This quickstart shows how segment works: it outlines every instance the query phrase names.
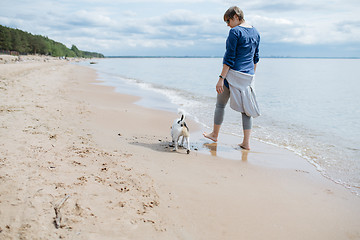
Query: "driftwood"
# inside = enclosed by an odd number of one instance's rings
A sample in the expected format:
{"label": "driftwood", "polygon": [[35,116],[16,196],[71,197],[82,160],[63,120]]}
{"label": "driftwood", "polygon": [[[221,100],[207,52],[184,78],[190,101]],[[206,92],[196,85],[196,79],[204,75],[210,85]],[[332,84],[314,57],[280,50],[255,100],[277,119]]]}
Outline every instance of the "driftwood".
{"label": "driftwood", "polygon": [[61,203],[57,204],[54,208],[55,212],[55,219],[54,224],[55,222],[55,227],[58,229],[60,227],[61,221],[61,216],[60,209],[68,198],[70,197],[70,195],[66,195],[60,202]]}

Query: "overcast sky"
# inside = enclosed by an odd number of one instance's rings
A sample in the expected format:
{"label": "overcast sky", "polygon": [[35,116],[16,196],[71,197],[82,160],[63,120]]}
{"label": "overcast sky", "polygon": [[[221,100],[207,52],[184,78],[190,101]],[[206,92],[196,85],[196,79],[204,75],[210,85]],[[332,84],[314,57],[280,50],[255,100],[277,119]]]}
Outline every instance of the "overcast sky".
{"label": "overcast sky", "polygon": [[0,25],[16,28],[35,34],[47,36],[52,39],[63,43],[69,47],[73,44],[82,50],[101,52],[107,56],[122,55],[201,56],[223,56],[225,47],[225,42],[229,29],[223,21],[223,13],[231,6],[236,5],[243,9],[247,21],[259,30],[261,37],[260,55],[264,56],[323,57],[360,57],[360,0],[254,0],[248,1],[214,0],[84,0],[1,0],[0,13]]}

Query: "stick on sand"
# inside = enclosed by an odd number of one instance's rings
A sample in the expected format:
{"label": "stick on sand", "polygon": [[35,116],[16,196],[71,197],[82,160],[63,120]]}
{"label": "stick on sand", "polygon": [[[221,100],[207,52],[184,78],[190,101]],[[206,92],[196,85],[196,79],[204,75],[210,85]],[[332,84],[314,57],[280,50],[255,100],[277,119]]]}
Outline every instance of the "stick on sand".
{"label": "stick on sand", "polygon": [[54,207],[55,213],[56,214],[55,219],[55,227],[58,229],[60,226],[61,220],[61,216],[60,209],[68,198],[70,197],[70,195],[66,195],[61,201],[61,202]]}

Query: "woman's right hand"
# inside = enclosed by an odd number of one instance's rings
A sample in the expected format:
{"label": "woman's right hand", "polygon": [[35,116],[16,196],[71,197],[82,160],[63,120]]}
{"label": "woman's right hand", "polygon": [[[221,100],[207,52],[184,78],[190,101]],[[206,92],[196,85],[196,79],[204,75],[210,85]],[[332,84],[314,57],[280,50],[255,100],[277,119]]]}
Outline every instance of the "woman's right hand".
{"label": "woman's right hand", "polygon": [[224,90],[224,80],[221,78],[219,78],[218,83],[216,85],[216,90],[218,94],[221,94]]}

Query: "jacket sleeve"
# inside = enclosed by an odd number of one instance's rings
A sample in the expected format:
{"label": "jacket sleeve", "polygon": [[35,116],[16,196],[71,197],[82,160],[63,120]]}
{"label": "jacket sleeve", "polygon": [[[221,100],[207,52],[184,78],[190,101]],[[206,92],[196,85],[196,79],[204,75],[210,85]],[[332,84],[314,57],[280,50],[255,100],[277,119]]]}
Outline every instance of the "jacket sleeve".
{"label": "jacket sleeve", "polygon": [[229,35],[226,42],[226,51],[223,60],[223,64],[225,64],[229,66],[231,68],[233,68],[235,61],[236,53],[236,49],[239,37],[239,32],[233,28],[229,30]]}
{"label": "jacket sleeve", "polygon": [[254,64],[257,64],[259,61],[259,57],[260,59],[259,54],[259,49],[260,41],[260,37],[259,35],[257,45],[255,51],[254,56],[253,60],[254,58]]}

